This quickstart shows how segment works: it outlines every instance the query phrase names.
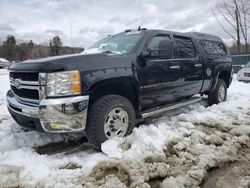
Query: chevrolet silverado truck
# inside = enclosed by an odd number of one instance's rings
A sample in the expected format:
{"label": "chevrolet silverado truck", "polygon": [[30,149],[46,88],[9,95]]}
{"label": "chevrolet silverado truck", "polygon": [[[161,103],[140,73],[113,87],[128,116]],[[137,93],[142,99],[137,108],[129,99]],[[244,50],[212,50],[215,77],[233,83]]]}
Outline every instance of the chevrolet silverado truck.
{"label": "chevrolet silverado truck", "polygon": [[217,104],[226,100],[227,96],[227,89],[230,85],[232,78],[232,65],[230,55],[224,43],[219,37],[201,33],[183,33],[160,30],[149,30],[140,28],[136,30],[127,30],[116,35],[108,36],[97,42],[87,50],[79,54],[59,56],[35,60],[30,60],[14,64],[9,67],[9,73],[11,89],[7,93],[8,110],[16,122],[22,127],[48,133],[81,132],[86,135],[87,139],[95,148],[100,149],[103,142],[114,137],[122,137],[130,134],[138,121],[149,118],[170,110],[194,103],[200,100],[202,95],[207,95],[209,105]]}

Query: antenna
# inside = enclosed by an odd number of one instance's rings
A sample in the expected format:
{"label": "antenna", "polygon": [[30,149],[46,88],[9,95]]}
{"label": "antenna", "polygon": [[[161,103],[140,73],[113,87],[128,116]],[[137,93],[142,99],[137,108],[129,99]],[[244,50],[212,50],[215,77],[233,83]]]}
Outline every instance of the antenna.
{"label": "antenna", "polygon": [[72,36],[72,23],[71,21],[70,25],[71,39],[71,47],[72,51],[71,49],[72,53],[74,53],[73,47]]}

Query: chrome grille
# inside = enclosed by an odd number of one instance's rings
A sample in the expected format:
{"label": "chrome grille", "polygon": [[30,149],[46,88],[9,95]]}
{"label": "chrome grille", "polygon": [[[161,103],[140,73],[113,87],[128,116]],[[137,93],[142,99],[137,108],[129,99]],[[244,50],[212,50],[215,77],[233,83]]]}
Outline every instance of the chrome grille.
{"label": "chrome grille", "polygon": [[11,87],[11,88],[14,93],[15,94],[20,97],[25,98],[36,100],[39,100],[39,93],[37,89],[33,90],[35,89],[30,90],[32,89],[17,89],[16,87],[12,86]]}
{"label": "chrome grille", "polygon": [[[26,102],[30,100],[35,100],[37,101],[43,97],[44,85],[44,73],[39,73],[19,72],[10,72],[10,81],[11,89],[16,96],[21,98]],[[42,75],[43,77],[40,76]]]}
{"label": "chrome grille", "polygon": [[246,77],[250,77],[250,73],[244,73],[245,78]]}
{"label": "chrome grille", "polygon": [[39,73],[33,73],[27,72],[29,73],[25,72],[10,72],[10,78],[19,79],[20,79],[24,81],[38,81]]}

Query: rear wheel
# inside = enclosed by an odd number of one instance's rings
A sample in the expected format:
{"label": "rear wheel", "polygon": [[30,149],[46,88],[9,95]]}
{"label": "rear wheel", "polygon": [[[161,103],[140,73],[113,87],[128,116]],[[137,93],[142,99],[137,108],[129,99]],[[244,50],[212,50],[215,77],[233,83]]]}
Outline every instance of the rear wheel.
{"label": "rear wheel", "polygon": [[101,150],[101,144],[107,140],[116,137],[122,137],[127,135],[131,133],[135,125],[135,112],[133,106],[129,100],[124,97],[117,95],[108,95],[100,98],[91,105],[88,115],[88,119],[86,129],[86,135],[89,141],[96,149]]}
{"label": "rear wheel", "polygon": [[227,97],[227,86],[224,80],[220,79],[217,82],[217,83],[216,87],[214,91],[209,93],[208,95],[208,99],[209,105],[217,104],[222,102],[225,101],[226,101]]}

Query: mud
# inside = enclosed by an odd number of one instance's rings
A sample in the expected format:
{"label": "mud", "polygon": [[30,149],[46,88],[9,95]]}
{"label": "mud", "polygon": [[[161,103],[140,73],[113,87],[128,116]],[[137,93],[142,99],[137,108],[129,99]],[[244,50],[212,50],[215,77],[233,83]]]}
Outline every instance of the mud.
{"label": "mud", "polygon": [[44,154],[48,155],[65,154],[70,154],[78,151],[92,149],[92,147],[87,141],[86,137],[83,137],[78,140],[73,139],[66,142],[53,143],[51,144],[45,145],[40,147],[36,147],[33,149],[35,149],[37,153],[42,155]]}
{"label": "mud", "polygon": [[250,147],[246,147],[248,148],[243,148],[239,153],[239,157],[238,162],[227,164],[220,168],[215,169],[210,171],[208,174],[208,176],[202,184],[201,187],[204,188],[233,188],[237,187],[248,188],[250,187]]}

